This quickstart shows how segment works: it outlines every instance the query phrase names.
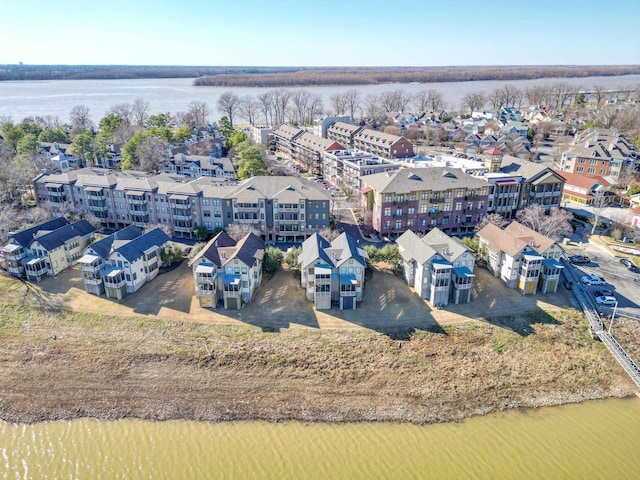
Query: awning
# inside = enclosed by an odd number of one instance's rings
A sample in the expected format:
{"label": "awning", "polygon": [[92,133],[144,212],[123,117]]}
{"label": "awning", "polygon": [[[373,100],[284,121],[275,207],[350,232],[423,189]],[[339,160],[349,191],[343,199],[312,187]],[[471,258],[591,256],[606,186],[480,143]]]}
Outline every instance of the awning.
{"label": "awning", "polygon": [[241,279],[240,275],[225,275],[223,281],[223,285],[234,285],[239,284]]}
{"label": "awning", "polygon": [[512,179],[508,180],[496,180],[495,182],[496,184],[505,185],[514,184],[518,184],[518,182]]}
{"label": "awning", "polygon": [[174,195],[170,195],[169,198],[171,200],[180,200],[184,201],[189,199],[190,198],[186,195],[182,195],[172,194]]}
{"label": "awning", "polygon": [[116,277],[116,276],[124,271],[123,269],[112,265],[107,265],[103,270],[103,275],[109,278],[111,278]]}
{"label": "awning", "polygon": [[530,253],[525,253],[523,256],[527,261],[540,260],[544,258],[540,255],[536,253],[528,252]]}
{"label": "awning", "polygon": [[4,252],[9,253],[13,252],[18,249],[23,248],[19,245],[10,243],[1,248],[0,250],[1,250]]}
{"label": "awning", "polygon": [[24,265],[35,265],[45,260],[43,259],[45,258],[38,256],[30,256],[26,258],[20,262]]}
{"label": "awning", "polygon": [[215,267],[212,265],[203,264],[199,264],[196,269],[196,273],[201,274],[213,274],[215,271]]}
{"label": "awning", "polygon": [[138,197],[146,195],[145,194],[145,192],[141,191],[126,191],[125,194],[125,196],[134,196]]}
{"label": "awning", "polygon": [[432,261],[432,266],[436,269],[451,269],[454,267],[448,261],[440,259],[437,259]]}
{"label": "awning", "polygon": [[561,269],[565,267],[561,264],[561,263],[554,259],[547,259],[543,260],[543,265],[548,268],[551,269]]}
{"label": "awning", "polygon": [[327,274],[327,275],[331,274],[331,269],[328,265],[324,264],[314,265],[314,274]]}
{"label": "awning", "polygon": [[373,191],[374,190],[370,187],[365,187],[367,188],[364,188],[360,190],[362,194],[366,194]]}
{"label": "awning", "polygon": [[100,258],[99,256],[88,254],[86,254],[78,260],[79,263],[84,264],[91,264],[97,260],[101,259]]}
{"label": "awning", "polygon": [[457,277],[461,278],[466,277],[475,277],[475,276],[471,270],[470,270],[466,267],[458,267],[453,269]]}
{"label": "awning", "polygon": [[340,284],[343,285],[347,285],[356,284],[357,282],[355,275],[349,274],[347,275],[341,275],[340,278]]}
{"label": "awning", "polygon": [[46,188],[55,188],[57,189],[62,187],[64,185],[61,183],[47,183],[45,184]]}
{"label": "awning", "polygon": [[90,192],[102,192],[103,188],[104,187],[91,186],[87,186],[89,187],[85,187],[84,190]]}

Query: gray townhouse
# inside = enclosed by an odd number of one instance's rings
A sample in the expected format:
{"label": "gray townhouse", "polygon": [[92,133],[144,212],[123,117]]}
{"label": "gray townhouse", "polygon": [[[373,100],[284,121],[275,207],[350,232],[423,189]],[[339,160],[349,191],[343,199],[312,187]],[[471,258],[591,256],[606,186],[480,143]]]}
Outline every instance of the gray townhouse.
{"label": "gray townhouse", "polygon": [[161,225],[171,228],[177,237],[194,238],[193,229],[201,226],[210,231],[227,227],[234,223],[249,224],[257,230],[264,241],[302,241],[316,231],[329,226],[330,196],[321,186],[305,179],[294,177],[254,177],[243,182],[223,181],[209,177],[191,178],[181,175],[164,173],[156,175],[133,171],[118,172],[95,168],[87,168],[59,174],[41,174],[33,181],[38,204],[51,204],[93,213],[107,229],[120,229],[133,225],[143,228]]}

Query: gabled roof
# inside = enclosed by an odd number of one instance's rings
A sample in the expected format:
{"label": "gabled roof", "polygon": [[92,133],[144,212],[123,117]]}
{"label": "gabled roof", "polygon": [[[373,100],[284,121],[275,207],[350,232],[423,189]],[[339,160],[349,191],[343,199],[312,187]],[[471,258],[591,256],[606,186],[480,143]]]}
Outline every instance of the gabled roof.
{"label": "gabled roof", "polygon": [[536,252],[542,254],[554,245],[555,241],[515,221],[503,229],[493,224],[488,224],[478,232],[478,236],[487,243],[489,250],[495,252],[502,251],[511,256],[515,256],[527,246]]}
{"label": "gabled roof", "polygon": [[399,141],[404,140],[408,141],[406,138],[399,136],[373,130],[369,129],[363,129],[354,135],[354,140],[359,140],[370,144],[374,144],[382,147],[387,148],[393,145]]}
{"label": "gabled roof", "polygon": [[453,263],[463,254],[471,250],[458,240],[447,235],[438,228],[434,228],[422,238],[410,230],[405,231],[396,241],[400,248],[400,253],[403,258],[408,260],[413,259],[423,265],[437,254],[448,262]]}
{"label": "gabled roof", "polygon": [[11,240],[12,239],[23,247],[27,248],[38,232],[50,232],[60,228],[69,224],[69,222],[63,217],[58,217],[10,235]]}
{"label": "gabled roof", "polygon": [[243,262],[246,265],[250,267],[254,265],[256,260],[262,260],[264,256],[264,252],[265,246],[263,240],[259,237],[252,233],[249,233],[239,241],[231,253],[231,255],[228,254],[225,264],[236,258]]}
{"label": "gabled roof", "polygon": [[286,139],[284,140],[292,141],[306,131],[302,129],[292,126],[286,124],[282,124],[274,129],[273,128],[272,134],[279,137]]}
{"label": "gabled roof", "polygon": [[381,193],[407,193],[428,190],[442,191],[453,188],[481,188],[487,186],[485,181],[467,174],[460,169],[445,167],[432,167],[430,168],[410,168],[368,175],[362,178],[363,186],[368,186]]}
{"label": "gabled roof", "polygon": [[195,255],[189,262],[189,266],[198,263],[201,258],[205,259],[219,267],[222,267],[222,261],[219,252],[219,248],[233,247],[237,243],[226,232],[222,231],[216,235],[204,246],[202,250]]}
{"label": "gabled roof", "polygon": [[160,228],[156,228],[132,240],[121,246],[115,250],[117,252],[130,262],[134,261],[140,257],[149,249],[155,247],[159,248],[171,240],[166,233]]}
{"label": "gabled roof", "polygon": [[601,185],[605,187],[609,187],[613,184],[606,179],[600,176],[588,176],[575,173],[557,171],[553,171],[558,175],[559,175],[565,179],[565,184],[585,189],[590,190],[594,189],[597,185]]}
{"label": "gabled roof", "polygon": [[90,249],[92,250],[103,259],[108,257],[114,248],[118,247],[118,241],[127,241],[132,240],[142,235],[142,230],[138,227],[134,225],[131,225],[112,234],[102,239],[91,244]]}
{"label": "gabled roof", "polygon": [[302,251],[298,258],[298,262],[302,267],[303,269],[312,264],[318,259],[322,260],[326,263],[331,265],[332,263],[325,251],[325,249],[330,247],[329,242],[317,233],[314,233],[303,242],[302,247]]}
{"label": "gabled roof", "polygon": [[85,236],[96,231],[95,227],[85,220],[80,220],[80,221],[64,226],[46,234],[35,237],[32,241],[37,241],[42,247],[49,251],[50,251],[63,245],[72,238]]}
{"label": "gabled roof", "polygon": [[402,258],[406,260],[414,260],[420,264],[424,264],[430,260],[437,252],[429,246],[424,244],[419,236],[411,230],[406,230],[401,236],[396,239]]}
{"label": "gabled roof", "polygon": [[354,239],[344,231],[343,233],[331,242],[331,247],[325,250],[327,254],[331,257],[333,264],[337,267],[339,267],[345,263],[348,259],[354,259],[366,267],[366,263],[364,250],[360,249]]}

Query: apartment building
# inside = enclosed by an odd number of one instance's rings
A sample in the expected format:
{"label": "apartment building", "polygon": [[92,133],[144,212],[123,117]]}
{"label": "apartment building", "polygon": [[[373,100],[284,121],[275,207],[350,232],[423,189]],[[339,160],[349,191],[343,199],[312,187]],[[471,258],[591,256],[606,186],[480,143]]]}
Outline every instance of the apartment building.
{"label": "apartment building", "polygon": [[294,177],[254,177],[243,182],[228,182],[206,177],[194,179],[176,174],[151,175],[143,172],[128,171],[122,172],[93,168],[87,168],[60,174],[42,174],[33,181],[38,204],[53,204],[93,213],[107,229],[121,229],[132,224],[143,228],[160,224],[170,227],[176,236],[192,238],[195,227],[203,226],[209,231],[227,227],[233,223],[251,224],[265,241],[302,241],[314,232],[329,226],[330,196],[321,186],[305,179]]}
{"label": "apartment building", "polygon": [[410,141],[403,137],[385,133],[369,129],[363,129],[353,135],[353,147],[363,151],[377,155],[387,159],[406,158],[414,156],[414,146]]}
{"label": "apartment building", "polygon": [[195,294],[198,299],[200,307],[207,308],[216,308],[221,301],[225,309],[239,309],[251,300],[255,292],[260,286],[262,279],[262,265],[265,247],[264,242],[258,237],[251,233],[245,236],[237,242],[224,232],[220,232],[212,239],[206,245],[189,263],[193,271],[195,287]]}
{"label": "apartment building", "polygon": [[520,191],[518,209],[530,207],[534,204],[542,205],[546,210],[560,207],[561,198],[565,182],[564,178],[549,168],[541,165],[514,157],[505,155],[501,159],[500,172],[511,175],[518,175],[523,178],[520,187]]}
{"label": "apartment building", "polygon": [[525,178],[519,175],[511,175],[500,172],[486,173],[483,178],[489,184],[487,212],[500,214],[503,218],[508,219],[514,218],[520,203],[520,190]]}
{"label": "apartment building", "polygon": [[337,121],[332,126],[327,129],[327,138],[338,142],[348,148],[353,148],[354,144],[354,136],[361,131],[363,127],[343,122]]}
{"label": "apartment building", "polygon": [[475,258],[471,250],[458,240],[450,237],[436,227],[428,233],[422,237],[407,229],[396,241],[402,260],[403,276],[408,285],[413,288],[420,297],[426,299],[434,306],[447,306],[450,300],[456,303],[470,303],[474,273]]}
{"label": "apartment building", "polygon": [[166,233],[159,228],[155,228],[146,233],[142,234],[138,227],[133,226],[106,238],[89,247],[80,261],[86,291],[99,295],[103,293],[109,298],[120,300],[128,293],[135,293],[147,282],[151,281],[158,275],[161,264],[160,254],[162,250],[170,240]]}
{"label": "apartment building", "polygon": [[574,173],[589,176],[604,176],[611,177],[616,182],[620,181],[622,173],[626,170],[633,170],[637,162],[637,150],[634,144],[616,129],[604,129],[591,127],[577,134],[571,146],[563,153],[560,161],[559,170],[563,172]]}
{"label": "apartment building", "polygon": [[345,149],[340,143],[320,137],[309,132],[304,132],[293,140],[291,144],[291,152],[290,159],[297,163],[310,173],[321,176],[322,172],[323,154],[330,150]]}
{"label": "apartment building", "polygon": [[304,133],[306,131],[303,129],[285,124],[275,127],[271,133],[271,145],[276,154],[287,159],[291,159],[293,152],[293,141]]}
{"label": "apartment building", "polygon": [[362,188],[362,177],[373,174],[396,170],[402,167],[400,163],[393,163],[369,153],[354,149],[342,150],[333,150],[325,152],[323,156],[323,178],[341,190],[350,192],[354,194],[359,192]]}
{"label": "apartment building", "polygon": [[445,167],[434,167],[430,168],[405,168],[394,171],[369,175],[362,178],[362,205],[365,212],[371,212],[371,227],[381,235],[397,237],[408,229],[418,232],[426,232],[436,227],[448,234],[472,233],[476,224],[480,222],[487,213],[488,197],[488,184],[482,179],[466,174],[462,170]]}
{"label": "apartment building", "polygon": [[301,287],[305,289],[307,298],[313,301],[317,310],[330,309],[333,303],[338,304],[340,309],[356,309],[357,302],[362,301],[365,277],[366,261],[368,256],[364,250],[358,247],[354,239],[345,232],[331,242],[315,233],[302,243],[302,251],[298,259],[301,269]]}
{"label": "apartment building", "polygon": [[611,180],[598,176],[586,176],[581,174],[577,174],[565,172],[557,172],[565,181],[563,192],[563,199],[566,200],[587,205],[592,205],[597,199],[601,199],[611,191],[613,184]]}
{"label": "apartment building", "polygon": [[10,234],[8,243],[2,248],[2,252],[4,253],[7,271],[12,275],[20,278],[25,277],[25,267],[22,262],[29,254],[29,247],[31,243],[35,238],[51,232],[70,224],[64,217],[57,217],[24,230]]}
{"label": "apartment building", "polygon": [[165,173],[184,175],[192,178],[207,177],[212,177],[221,180],[235,180],[235,169],[231,160],[227,157],[218,158],[213,156],[189,155],[178,153],[171,158],[165,167]]}
{"label": "apartment building", "polygon": [[517,288],[523,295],[552,292],[556,292],[560,279],[560,274],[563,267],[559,260],[563,251],[556,242],[515,221],[502,229],[493,224],[488,224],[479,231],[480,249],[486,251],[488,268],[496,277],[500,277],[509,288]]}

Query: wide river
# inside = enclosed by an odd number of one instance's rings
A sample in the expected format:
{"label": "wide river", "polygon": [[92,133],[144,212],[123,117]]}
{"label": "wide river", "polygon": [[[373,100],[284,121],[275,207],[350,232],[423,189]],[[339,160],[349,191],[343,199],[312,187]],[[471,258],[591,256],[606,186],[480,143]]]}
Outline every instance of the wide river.
{"label": "wide river", "polygon": [[241,422],[219,424],[176,421],[158,423],[135,420],[108,422],[85,420],[24,425],[0,424],[0,477],[6,479],[264,479],[396,479],[415,478],[456,479],[640,479],[640,399],[623,400],[609,400],[520,412],[515,411],[471,419],[458,423],[418,426],[407,424],[328,424]]}
{"label": "wide river", "polygon": [[[231,90],[240,96],[247,95],[257,96],[269,88],[192,87],[192,78],[174,79],[100,80],[15,81],[0,82],[0,116],[7,115],[18,121],[27,116],[57,116],[64,121],[68,121],[70,111],[76,105],[83,104],[88,106],[93,120],[98,121],[113,105],[131,102],[140,97],[149,102],[151,113],[186,111],[189,103],[195,100],[207,102],[212,111],[211,119],[220,117],[215,110],[217,101],[221,93]],[[448,82],[447,83],[374,85],[305,87],[305,89],[323,96],[325,108],[330,108],[330,95],[352,88],[359,90],[364,98],[369,94],[379,94],[384,91],[401,89],[410,95],[425,89],[435,89],[442,92],[448,109],[455,109],[459,107],[462,97],[468,93],[482,90],[488,92],[507,83],[524,90],[534,85],[562,82],[589,89],[595,85],[601,85],[608,89],[615,89],[622,86],[640,86],[640,74],[614,77],[587,77],[583,78],[522,80],[506,82],[496,81]]]}

